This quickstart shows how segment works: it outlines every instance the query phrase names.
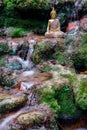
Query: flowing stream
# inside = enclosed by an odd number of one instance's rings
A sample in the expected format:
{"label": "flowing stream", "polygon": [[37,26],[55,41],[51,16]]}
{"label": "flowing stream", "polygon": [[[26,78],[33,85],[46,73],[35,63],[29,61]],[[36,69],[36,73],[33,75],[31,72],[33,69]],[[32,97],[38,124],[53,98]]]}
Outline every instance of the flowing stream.
{"label": "flowing stream", "polygon": [[8,130],[9,124],[12,120],[16,118],[18,115],[22,113],[23,109],[20,110],[14,114],[3,119],[0,124],[0,130]]}

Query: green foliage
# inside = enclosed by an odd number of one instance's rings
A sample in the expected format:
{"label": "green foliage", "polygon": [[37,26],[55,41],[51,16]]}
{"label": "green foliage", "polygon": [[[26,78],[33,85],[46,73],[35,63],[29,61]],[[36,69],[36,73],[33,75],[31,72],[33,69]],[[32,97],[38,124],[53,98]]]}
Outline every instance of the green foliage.
{"label": "green foliage", "polygon": [[39,98],[39,100],[41,103],[45,103],[49,105],[55,112],[55,113],[59,113],[58,112],[60,108],[58,104],[56,99],[55,98],[56,90],[58,90],[54,87],[56,86],[51,86],[53,87],[52,91],[51,91],[47,89],[41,90],[43,89],[37,89],[37,91],[36,92]]}
{"label": "green foliage", "polygon": [[13,37],[23,37],[24,33],[24,29],[20,28],[11,28],[12,31],[9,33],[8,32],[8,36]]}
{"label": "green foliage", "polygon": [[29,30],[33,29],[34,30],[38,28],[36,27],[41,28],[43,27],[43,22],[35,20],[28,19],[26,20],[22,19],[10,18],[5,18],[5,23],[6,27],[11,27],[11,26],[15,27],[24,28]]}
{"label": "green foliage", "polygon": [[0,55],[3,55],[9,52],[9,47],[7,43],[0,43]]}
{"label": "green foliage", "polygon": [[87,80],[85,79],[81,81],[80,81],[79,85],[78,83],[76,88],[78,91],[76,93],[76,100],[77,104],[81,109],[86,110],[87,108]]}
{"label": "green foliage", "polygon": [[0,17],[0,27],[3,27],[4,25],[4,17]]}
{"label": "green foliage", "polygon": [[76,115],[77,110],[74,103],[73,94],[71,87],[67,86],[61,86],[59,90],[57,91],[56,95],[57,101],[58,99],[58,103],[60,106],[59,117],[66,118],[66,116],[69,117],[74,117],[72,116]]}
{"label": "green foliage", "polygon": [[81,37],[83,45],[84,44],[86,44],[87,42],[87,34],[86,34],[82,36]]}
{"label": "green foliage", "polygon": [[72,60],[76,69],[79,70],[87,69],[87,44],[82,44],[79,50],[77,50],[77,51],[72,58]]}
{"label": "green foliage", "polygon": [[[34,29],[34,33],[38,34],[39,35],[44,35],[46,31],[47,26],[46,28],[46,26],[42,26],[38,25],[40,26]],[[45,24],[46,24],[46,23],[45,22]]]}
{"label": "green foliage", "polygon": [[15,5],[16,0],[3,0],[3,1],[5,5],[7,10],[12,9],[16,6]]}
{"label": "green foliage", "polygon": [[7,9],[10,10],[16,7],[17,8],[23,9],[24,8],[33,8],[36,9],[34,8],[38,9],[43,8],[44,9],[48,9],[49,8],[49,4],[47,0],[40,0],[42,1],[34,0],[4,0],[4,3]]}

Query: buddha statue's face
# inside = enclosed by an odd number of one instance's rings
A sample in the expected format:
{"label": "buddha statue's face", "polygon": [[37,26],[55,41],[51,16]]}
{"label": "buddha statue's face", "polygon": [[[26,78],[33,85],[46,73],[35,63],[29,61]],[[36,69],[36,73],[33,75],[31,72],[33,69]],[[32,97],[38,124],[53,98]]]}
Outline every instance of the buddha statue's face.
{"label": "buddha statue's face", "polygon": [[51,14],[51,19],[55,19],[56,18],[56,14]]}
{"label": "buddha statue's face", "polygon": [[51,19],[55,19],[56,17],[56,10],[55,12],[54,7],[50,14],[51,18]]}

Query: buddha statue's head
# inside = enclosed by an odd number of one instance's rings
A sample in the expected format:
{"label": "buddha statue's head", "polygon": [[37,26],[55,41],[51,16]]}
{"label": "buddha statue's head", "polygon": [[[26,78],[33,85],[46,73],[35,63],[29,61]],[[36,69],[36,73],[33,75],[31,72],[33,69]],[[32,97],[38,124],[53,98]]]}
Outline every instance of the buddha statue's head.
{"label": "buddha statue's head", "polygon": [[56,17],[56,12],[54,8],[54,6],[50,14],[51,18],[51,19],[55,19]]}

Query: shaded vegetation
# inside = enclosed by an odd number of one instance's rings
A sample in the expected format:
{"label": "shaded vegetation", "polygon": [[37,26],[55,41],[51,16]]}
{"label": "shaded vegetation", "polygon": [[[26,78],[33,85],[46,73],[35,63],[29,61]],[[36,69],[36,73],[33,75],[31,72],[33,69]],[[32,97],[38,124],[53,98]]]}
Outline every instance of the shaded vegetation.
{"label": "shaded vegetation", "polygon": [[0,56],[0,67],[4,66],[4,56]]}
{"label": "shaded vegetation", "polygon": [[47,88],[43,90],[41,89],[37,89],[36,92],[39,98],[38,97],[39,102],[48,104],[55,112],[57,114],[60,109],[60,106],[59,106],[55,97],[56,91],[57,90],[55,86],[52,86],[52,91],[51,91],[48,89]]}
{"label": "shaded vegetation", "polygon": [[77,105],[82,109],[85,110],[87,109],[87,80],[85,79],[81,80],[78,84],[77,82],[75,89],[76,89],[76,93],[75,91]]}
{"label": "shaded vegetation", "polygon": [[4,54],[7,54],[9,51],[9,47],[7,43],[0,43],[0,56]]}
{"label": "shaded vegetation", "polygon": [[72,88],[69,86],[61,86],[60,88],[56,93],[56,97],[58,101],[58,103],[60,106],[59,117],[61,118],[68,119],[66,118],[71,118],[76,115],[77,111],[76,107],[75,106],[75,102],[74,101]]}
{"label": "shaded vegetation", "polygon": [[13,37],[23,37],[24,33],[24,29],[20,28],[10,28],[12,31],[8,33],[8,36]]}
{"label": "shaded vegetation", "polygon": [[87,43],[81,45],[80,49],[78,49],[76,53],[73,55],[72,60],[74,65],[76,69],[77,70],[81,70],[79,71],[83,70],[86,70],[87,68]]}

